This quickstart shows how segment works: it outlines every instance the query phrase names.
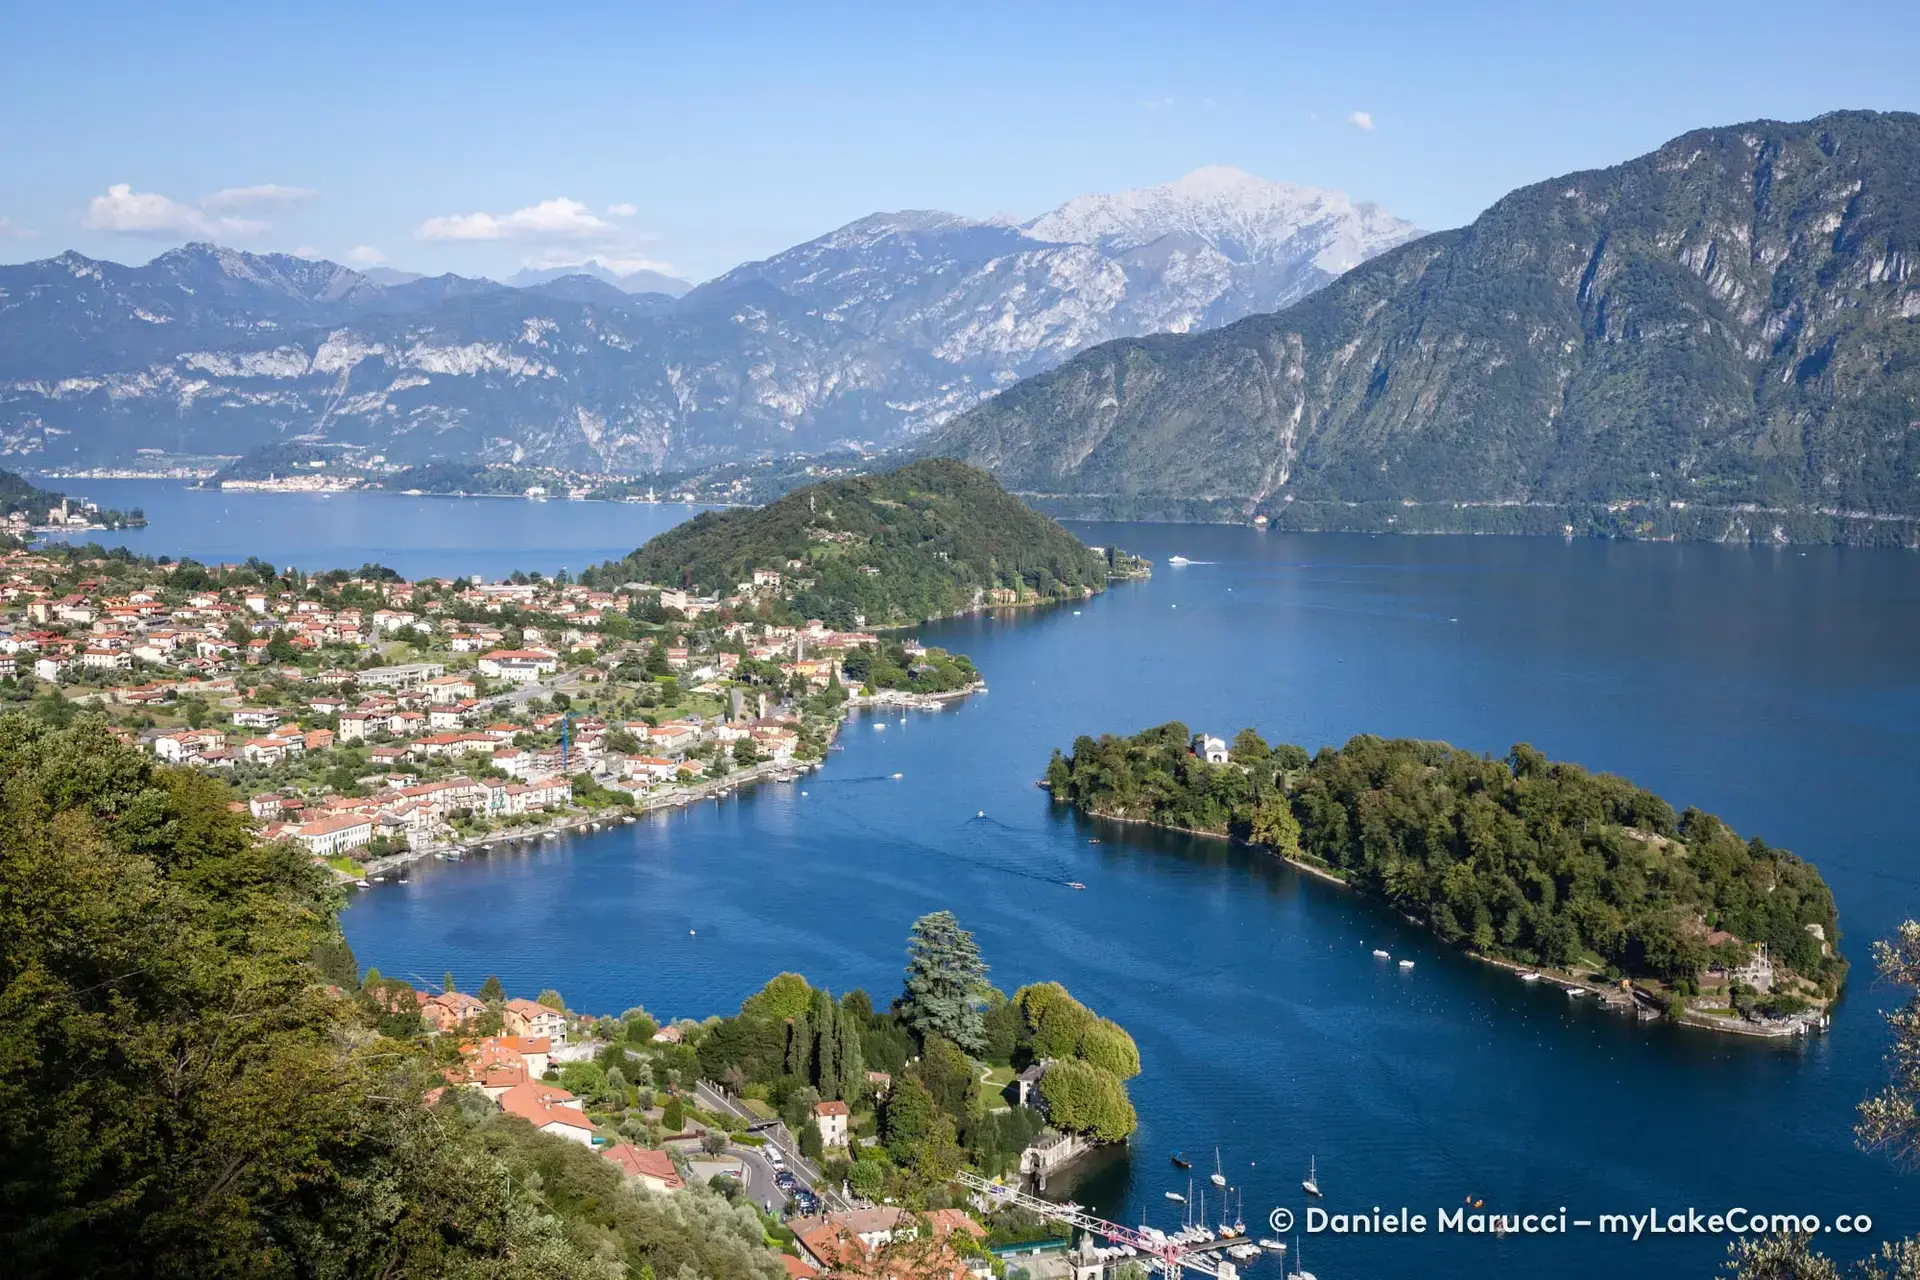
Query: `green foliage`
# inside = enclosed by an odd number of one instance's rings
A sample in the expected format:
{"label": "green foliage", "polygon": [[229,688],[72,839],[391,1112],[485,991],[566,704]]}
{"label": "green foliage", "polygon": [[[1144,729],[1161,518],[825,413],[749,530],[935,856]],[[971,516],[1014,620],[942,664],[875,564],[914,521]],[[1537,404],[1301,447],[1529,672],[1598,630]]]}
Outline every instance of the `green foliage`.
{"label": "green foliage", "polygon": [[888,1095],[883,1113],[883,1135],[888,1152],[896,1162],[905,1162],[911,1158],[919,1142],[928,1135],[938,1111],[933,1097],[917,1077],[909,1074],[897,1079]]}
{"label": "green foliage", "polygon": [[489,1003],[500,1002],[506,1000],[506,995],[503,985],[497,976],[489,975],[482,984],[476,997]]}
{"label": "green foliage", "polygon": [[803,976],[789,972],[778,975],[744,1003],[741,1010],[742,1015],[778,1019],[798,1017],[807,1014],[812,1002],[812,990]]}
{"label": "green foliage", "polygon": [[1100,1019],[1085,1029],[1077,1047],[1076,1056],[1123,1081],[1140,1074],[1140,1063],[1137,1047],[1129,1034],[1113,1021]]}
{"label": "green foliage", "polygon": [[937,1035],[929,1035],[924,1043],[920,1060],[916,1066],[916,1073],[939,1109],[959,1121],[968,1117],[975,1108],[978,1080],[974,1061],[951,1041]]}
{"label": "green foliage", "polygon": [[1677,817],[1666,801],[1619,778],[1551,761],[1523,743],[1499,761],[1436,743],[1360,736],[1290,768],[1296,747],[1279,747],[1269,763],[1210,765],[1189,753],[1187,727],[1176,722],[1129,737],[1078,738],[1054,796],[1091,812],[1250,838],[1340,873],[1349,884],[1423,923],[1444,940],[1524,963],[1563,966],[1590,952],[1626,975],[1688,981],[1710,959],[1705,936],[1711,928],[1769,946],[1776,964],[1837,990],[1847,963],[1813,934],[1837,942],[1837,917],[1831,893],[1812,866],[1759,840],[1743,841],[1717,818],[1692,809]]}
{"label": "green foliage", "polygon": [[861,616],[869,626],[910,623],[973,608],[976,593],[1004,587],[1038,599],[1076,598],[1106,585],[1107,564],[1058,525],[1021,504],[980,471],[946,460],[925,460],[881,474],[850,477],[800,489],[763,508],[706,513],[656,537],[623,560],[584,571],[580,581],[599,586],[637,580],[725,593],[757,568],[784,568],[791,559],[807,563],[799,575],[811,581],[793,596],[792,608],[801,617],[819,617],[835,628],[852,629]]}
{"label": "green foliage", "polygon": [[919,918],[911,929],[905,988],[901,1003],[902,1019],[920,1036],[942,1035],[972,1054],[984,1050],[985,1038],[979,1002],[986,990],[986,968],[971,934],[961,929],[953,912],[942,910]]}
{"label": "green foliage", "polygon": [[309,860],[282,845],[256,845],[215,781],[158,766],[88,717],[60,730],[11,714],[0,723],[0,1101],[0,1251],[14,1276],[137,1274],[170,1277],[610,1275],[465,1132],[417,1103],[438,1075],[406,1045],[373,1039],[358,1004],[327,995],[314,966],[315,948],[338,939],[335,893]]}
{"label": "green foliage", "polygon": [[1920,1168],[1920,993],[1920,923],[1906,920],[1893,939],[1876,942],[1874,953],[1879,978],[1888,987],[1908,993],[1903,1004],[1885,1014],[1894,1035],[1888,1054],[1889,1081],[1881,1091],[1860,1105],[1856,1136],[1863,1148],[1886,1154],[1899,1168]]}
{"label": "green foliage", "polygon": [[1089,1063],[1073,1059],[1064,1059],[1051,1063],[1041,1081],[1040,1090],[1051,1123],[1062,1130],[1089,1134],[1102,1141],[1117,1141],[1124,1138],[1137,1127],[1137,1117],[1124,1087],[1114,1076]]}
{"label": "green foliage", "polygon": [[551,989],[544,989],[539,995],[536,1002],[557,1012],[566,1012],[566,1006],[564,1000],[558,991]]}
{"label": "green foliage", "polygon": [[678,1094],[669,1098],[662,1111],[662,1127],[668,1134],[677,1134],[683,1131],[686,1120],[684,1104]]}

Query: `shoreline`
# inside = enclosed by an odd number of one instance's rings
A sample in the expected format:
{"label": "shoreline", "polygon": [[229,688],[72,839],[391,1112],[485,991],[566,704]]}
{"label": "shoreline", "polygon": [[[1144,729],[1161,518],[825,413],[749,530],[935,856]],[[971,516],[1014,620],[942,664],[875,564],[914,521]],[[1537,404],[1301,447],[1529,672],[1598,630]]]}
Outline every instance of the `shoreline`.
{"label": "shoreline", "polygon": [[[1663,1003],[1649,1004],[1657,999],[1647,992],[1644,1002],[1638,988],[1609,986],[1582,975],[1545,966],[1533,966],[1463,947],[1452,947],[1457,954],[1506,971],[1518,979],[1529,973],[1562,989],[1571,999],[1592,995],[1613,1012],[1631,1012],[1642,1020],[1662,1020],[1703,1031],[1769,1041],[1803,1039],[1828,1026],[1831,1004],[1817,1011],[1817,1020],[1788,1019],[1776,1026],[1703,1014],[1684,1008],[1677,1015]],[[1318,880],[1343,889],[1391,911],[1391,905],[1361,892],[1346,880],[1328,869],[1273,852],[1272,848],[1242,840],[1229,833],[1184,827],[1081,809],[1076,804],[1075,812],[1099,821],[1141,826],[1222,841],[1245,850],[1265,852],[1270,858]],[[1438,943],[1438,936],[1418,920],[1396,911],[1398,917]],[[1052,794],[1044,779],[1035,784]]]}
{"label": "shoreline", "polygon": [[[631,805],[613,804],[602,810],[449,843],[430,845],[385,855],[364,861],[360,878],[329,866],[341,886],[372,888],[375,882],[397,877],[404,868],[421,861],[456,861],[486,853],[495,847],[556,839],[565,834],[596,833],[605,828],[628,825],[648,815],[722,798],[737,788],[767,782],[790,783],[827,765],[825,754],[817,760],[766,761]],[[832,750],[840,732],[856,711],[879,709],[934,711],[988,689],[983,679],[964,688],[934,695],[892,690],[878,691],[872,698],[850,696],[827,738],[827,750]]]}

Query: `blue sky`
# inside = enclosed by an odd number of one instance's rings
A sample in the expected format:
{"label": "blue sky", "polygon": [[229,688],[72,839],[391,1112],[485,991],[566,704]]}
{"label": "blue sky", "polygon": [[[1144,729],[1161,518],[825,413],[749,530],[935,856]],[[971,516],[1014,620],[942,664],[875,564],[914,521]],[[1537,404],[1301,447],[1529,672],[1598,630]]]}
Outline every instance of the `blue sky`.
{"label": "blue sky", "polygon": [[489,4],[9,5],[0,25],[0,261],[48,256],[65,248],[132,262],[191,238],[421,270],[504,276],[522,265],[605,257],[701,279],[884,208],[1034,215],[1076,194],[1163,182],[1203,164],[1232,164],[1269,178],[1342,189],[1432,229],[1460,224],[1515,185],[1630,158],[1689,128],[1766,116],[1794,120],[1841,107],[1920,110],[1920,7],[1907,0],[1854,3],[1841,14],[1802,4],[1206,3],[799,5]]}

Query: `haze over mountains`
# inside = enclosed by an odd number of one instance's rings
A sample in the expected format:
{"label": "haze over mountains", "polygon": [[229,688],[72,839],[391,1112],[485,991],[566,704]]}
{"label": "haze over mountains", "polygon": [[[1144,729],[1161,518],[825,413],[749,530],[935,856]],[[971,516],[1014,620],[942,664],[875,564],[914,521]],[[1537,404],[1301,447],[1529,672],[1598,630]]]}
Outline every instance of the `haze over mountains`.
{"label": "haze over mountains", "polygon": [[[1258,512],[1308,527],[1355,527],[1351,504],[1377,504],[1379,527],[1517,527],[1483,514],[1543,505],[1643,501],[1666,513],[1732,512],[1713,521],[1738,537],[1742,504],[1804,508],[1834,519],[1920,514],[1920,116],[1846,111],[1803,123],[1758,122],[1686,133],[1652,153],[1608,169],[1571,174],[1512,192],[1466,228],[1433,234],[1368,261],[1295,306],[1202,333],[1109,342],[1018,386],[954,422],[931,447],[989,469],[1012,489],[1052,496],[1051,510],[1111,514],[1246,516]],[[1702,523],[1692,536],[1724,536]]]}
{"label": "haze over mountains", "polygon": [[1156,188],[1079,198],[1023,225],[925,212],[878,214],[672,297],[682,281],[603,269],[521,273],[516,287],[460,277],[358,272],[336,264],[190,244],[135,268],[72,254],[0,269],[0,455],[29,466],[129,462],[138,450],[227,455],[289,439],[366,443],[399,460],[504,460],[641,471],[843,446],[896,444],[932,430],[985,397],[1098,342],[1141,333],[1200,330],[1297,301],[1356,264],[1419,234],[1410,224],[1339,194],[1271,182],[1215,167]]}

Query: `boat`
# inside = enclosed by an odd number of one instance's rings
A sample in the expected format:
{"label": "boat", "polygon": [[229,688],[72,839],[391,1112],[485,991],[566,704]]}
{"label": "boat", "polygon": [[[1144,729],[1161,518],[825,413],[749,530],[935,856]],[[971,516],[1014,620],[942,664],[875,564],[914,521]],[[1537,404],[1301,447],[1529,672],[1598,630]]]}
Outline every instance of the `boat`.
{"label": "boat", "polygon": [[1302,1182],[1303,1190],[1310,1196],[1319,1197],[1323,1194],[1317,1183],[1317,1163],[1316,1158],[1310,1156],[1310,1167],[1308,1176]]}
{"label": "boat", "polygon": [[1190,560],[1182,555],[1176,554],[1169,557],[1168,561],[1169,565],[1177,566],[1190,564]]}
{"label": "boat", "polygon": [[1373,958],[1385,960],[1390,958],[1390,954],[1386,950],[1376,948],[1372,952]]}
{"label": "boat", "polygon": [[1287,1248],[1286,1243],[1269,1238],[1263,1238],[1258,1241],[1258,1246],[1262,1249],[1284,1254]]}
{"label": "boat", "polygon": [[1176,1168],[1185,1169],[1191,1169],[1191,1163],[1183,1159],[1179,1153],[1175,1153],[1170,1158],[1172,1163]]}
{"label": "boat", "polygon": [[1585,988],[1571,987],[1566,989],[1566,993],[1569,999],[1578,999],[1586,994]]}
{"label": "boat", "polygon": [[1090,838],[1088,842],[1090,844],[1100,844],[1101,840],[1096,837],[1094,838]]}
{"label": "boat", "polygon": [[896,772],[891,775],[892,780],[898,780],[903,777],[903,773],[899,772]]}
{"label": "boat", "polygon": [[1227,1181],[1222,1170],[1219,1149],[1216,1146],[1216,1170],[1209,1176],[1212,1183],[1218,1187],[1226,1187]]}
{"label": "boat", "polygon": [[1181,1193],[1172,1190],[1165,1192],[1166,1198],[1172,1201],[1180,1203],[1186,1203],[1186,1197]]}
{"label": "boat", "polygon": [[1413,969],[1416,966],[1414,961],[1402,959],[1399,963],[1398,967],[1404,971]]}
{"label": "boat", "polygon": [[1538,982],[1542,976],[1539,972],[1530,971],[1519,974],[1522,982],[1531,983]]}
{"label": "boat", "polygon": [[976,818],[980,819],[984,819],[985,815],[983,810],[979,810],[976,814]]}
{"label": "boat", "polygon": [[1086,887],[1083,882],[1075,881],[1065,882],[1065,887],[1076,890],[1084,890]]}
{"label": "boat", "polygon": [[883,722],[875,722],[873,726],[875,731],[884,731],[888,726]]}
{"label": "boat", "polygon": [[1295,1250],[1295,1261],[1297,1269],[1287,1271],[1287,1280],[1318,1280],[1312,1273],[1305,1270],[1300,1250],[1298,1234],[1296,1235]]}
{"label": "boat", "polygon": [[372,887],[370,881],[364,878],[354,881],[355,887],[364,889]]}

